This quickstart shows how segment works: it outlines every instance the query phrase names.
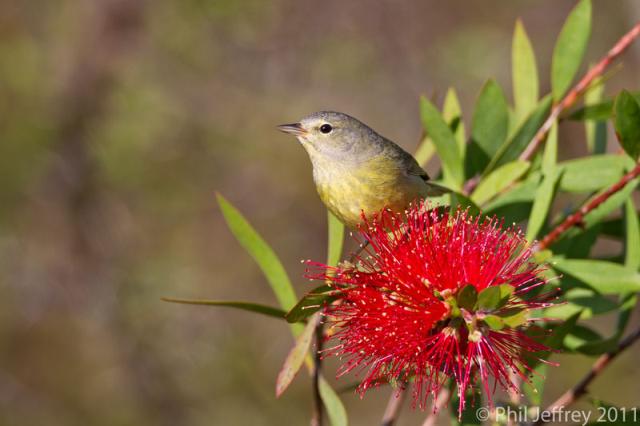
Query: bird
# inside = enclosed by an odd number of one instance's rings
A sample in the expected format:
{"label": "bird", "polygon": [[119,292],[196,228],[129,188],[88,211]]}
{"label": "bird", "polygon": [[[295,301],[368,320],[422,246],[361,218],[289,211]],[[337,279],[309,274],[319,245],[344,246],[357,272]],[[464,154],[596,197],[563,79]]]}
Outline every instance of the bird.
{"label": "bird", "polygon": [[402,214],[416,199],[442,195],[450,191],[445,187],[432,183],[427,173],[411,155],[394,142],[382,136],[361,121],[344,113],[332,111],[319,111],[311,114],[295,123],[279,125],[276,129],[295,136],[307,152],[312,164],[314,182],[319,196],[330,212],[349,228],[356,229],[362,222],[364,218],[369,218],[385,209]]}

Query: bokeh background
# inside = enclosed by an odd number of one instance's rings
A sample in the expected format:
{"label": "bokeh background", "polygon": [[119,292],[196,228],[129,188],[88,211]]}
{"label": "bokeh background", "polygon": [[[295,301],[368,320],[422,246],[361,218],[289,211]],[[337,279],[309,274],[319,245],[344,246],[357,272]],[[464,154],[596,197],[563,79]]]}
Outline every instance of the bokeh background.
{"label": "bokeh background", "polygon": [[[305,0],[0,0],[0,425],[269,425],[307,424],[311,405],[309,379],[303,373],[279,401],[274,398],[275,375],[293,341],[284,322],[229,310],[161,303],[160,296],[251,300],[275,305],[275,300],[257,267],[232,238],[214,201],[217,190],[239,207],[279,254],[300,295],[312,286],[302,278],[301,258],[325,259],[326,214],[314,190],[307,156],[294,140],[275,131],[274,126],[323,108],[350,112],[412,152],[419,142],[418,98],[421,93],[440,101],[449,86],[457,87],[468,124],[473,103],[484,81],[492,76],[510,93],[510,48],[515,20],[521,16],[535,47],[543,92],[549,91],[548,73],[553,43],[574,0],[325,1]],[[638,0],[594,0],[594,25],[587,61],[596,61],[640,16]],[[639,405],[638,348],[623,355],[593,386],[594,393],[628,407]],[[361,400],[350,391],[343,396],[353,425],[377,424],[390,390],[382,389]],[[640,88],[640,44],[633,45],[607,85],[607,93]],[[590,360],[569,358],[549,375],[546,399],[554,398],[581,375]],[[570,124],[561,128],[561,158],[576,157],[584,152],[582,125]],[[400,425],[418,424],[425,414],[404,412]],[[437,175],[437,162],[428,166],[429,173]],[[352,383],[342,378],[338,386]]]}

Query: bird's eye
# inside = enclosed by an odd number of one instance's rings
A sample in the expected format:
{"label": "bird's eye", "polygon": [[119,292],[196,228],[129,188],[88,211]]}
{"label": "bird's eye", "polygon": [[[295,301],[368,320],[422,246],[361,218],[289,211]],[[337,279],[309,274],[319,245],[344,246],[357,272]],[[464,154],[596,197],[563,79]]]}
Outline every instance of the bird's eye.
{"label": "bird's eye", "polygon": [[320,131],[324,134],[327,134],[331,132],[333,129],[331,125],[329,124],[324,124],[320,127]]}

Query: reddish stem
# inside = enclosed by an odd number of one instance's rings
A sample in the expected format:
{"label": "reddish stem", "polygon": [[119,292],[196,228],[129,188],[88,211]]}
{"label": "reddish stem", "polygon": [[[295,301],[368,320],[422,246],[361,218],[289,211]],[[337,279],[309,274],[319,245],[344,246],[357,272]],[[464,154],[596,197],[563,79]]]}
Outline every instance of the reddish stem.
{"label": "reddish stem", "polygon": [[[621,341],[615,349],[599,357],[590,370],[578,383],[545,409],[545,411],[551,412],[570,405],[582,396],[587,393],[588,387],[591,383],[610,363],[614,359],[622,352],[629,347],[640,338],[640,327],[638,329]],[[540,419],[535,425],[540,425],[546,423]]]}
{"label": "reddish stem", "polygon": [[601,75],[610,64],[614,60],[626,50],[629,46],[640,34],[640,21],[632,29],[621,38],[618,41],[607,53],[567,94],[560,102],[555,105],[551,111],[549,116],[537,132],[525,150],[520,156],[520,160],[529,160],[546,137],[551,128],[563,111],[571,107],[581,96],[587,89],[594,79]]}
{"label": "reddish stem", "polygon": [[595,196],[574,213],[567,217],[549,233],[534,247],[534,251],[538,251],[546,249],[558,239],[561,235],[572,227],[581,224],[585,216],[590,212],[595,209],[616,193],[624,188],[627,184],[640,175],[640,163],[637,163],[635,167],[618,181],[603,193]]}

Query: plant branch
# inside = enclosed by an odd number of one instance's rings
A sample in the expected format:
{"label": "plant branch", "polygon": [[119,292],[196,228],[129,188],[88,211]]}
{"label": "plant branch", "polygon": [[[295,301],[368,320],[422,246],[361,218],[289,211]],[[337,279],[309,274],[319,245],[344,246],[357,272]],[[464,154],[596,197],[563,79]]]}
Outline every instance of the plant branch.
{"label": "plant branch", "polygon": [[622,178],[603,193],[595,196],[574,213],[567,217],[549,233],[534,247],[534,251],[538,251],[546,249],[552,244],[565,232],[574,226],[579,225],[583,222],[584,217],[590,212],[595,209],[616,193],[624,188],[627,184],[640,175],[640,161],[633,169],[622,177]]}
{"label": "plant branch", "polygon": [[425,420],[422,426],[435,426],[439,415],[441,411],[448,403],[451,395],[451,390],[447,387],[442,387],[440,391],[434,401],[434,409]]}
{"label": "plant branch", "polygon": [[311,424],[313,426],[322,426],[323,422],[323,407],[324,409],[322,398],[320,392],[320,382],[322,361],[321,354],[324,338],[324,325],[322,315],[318,314],[318,321],[315,330],[316,349],[314,355],[314,359],[312,371],[312,383],[313,391],[314,409]]}
{"label": "plant branch", "polygon": [[393,426],[398,416],[405,398],[406,392],[406,384],[401,383],[397,389],[392,389],[391,395],[387,404],[383,417],[381,425],[384,426]]}
{"label": "plant branch", "polygon": [[531,158],[540,145],[545,139],[553,124],[558,118],[562,112],[572,106],[588,88],[594,79],[601,75],[608,66],[629,47],[632,42],[640,36],[640,21],[632,29],[621,38],[618,41],[596,65],[589,70],[584,76],[567,94],[563,99],[552,108],[550,114],[519,158],[521,160],[527,160]]}
{"label": "plant branch", "polygon": [[[640,327],[631,334],[619,342],[618,346],[613,350],[604,354],[598,358],[589,371],[577,384],[567,391],[544,410],[549,412],[560,409],[562,407],[566,407],[574,403],[575,401],[588,392],[588,387],[595,378],[599,376],[608,365],[621,353],[628,348],[640,338]],[[543,420],[538,420],[535,425],[541,425],[545,423]]]}

